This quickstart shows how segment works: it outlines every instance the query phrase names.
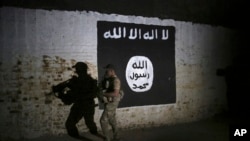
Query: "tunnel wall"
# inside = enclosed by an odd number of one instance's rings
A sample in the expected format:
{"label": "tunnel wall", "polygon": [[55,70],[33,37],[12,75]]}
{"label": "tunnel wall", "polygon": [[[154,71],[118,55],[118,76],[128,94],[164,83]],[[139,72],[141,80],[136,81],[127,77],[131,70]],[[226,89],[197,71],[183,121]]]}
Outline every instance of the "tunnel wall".
{"label": "tunnel wall", "polygon": [[[225,67],[231,62],[232,50],[236,43],[237,33],[230,29],[218,26],[212,26],[204,24],[198,24],[190,22],[182,22],[169,19],[147,18],[139,16],[128,16],[112,14],[104,14],[96,12],[76,11],[38,10],[8,7],[2,7],[0,10],[0,20],[1,24],[0,31],[1,43],[0,54],[0,107],[1,111],[0,120],[0,137],[23,138],[32,138],[48,134],[60,135],[66,133],[64,123],[68,115],[70,107],[62,104],[60,100],[48,95],[51,90],[51,86],[68,79],[72,76],[72,71],[71,66],[78,61],[83,61],[87,63],[89,67],[89,73],[95,78],[97,78],[97,21],[102,20],[151,25],[174,26],[176,30],[175,35],[175,56],[176,78],[176,103],[170,104],[139,106],[124,108],[119,108],[117,111],[118,127],[122,129],[140,128],[181,123],[194,121],[212,116],[223,111],[227,110],[226,91],[226,86],[223,78],[216,76],[216,69]],[[101,131],[99,121],[102,111],[96,106],[95,119],[99,131]],[[78,125],[81,132],[87,131],[87,128],[82,120]]]}

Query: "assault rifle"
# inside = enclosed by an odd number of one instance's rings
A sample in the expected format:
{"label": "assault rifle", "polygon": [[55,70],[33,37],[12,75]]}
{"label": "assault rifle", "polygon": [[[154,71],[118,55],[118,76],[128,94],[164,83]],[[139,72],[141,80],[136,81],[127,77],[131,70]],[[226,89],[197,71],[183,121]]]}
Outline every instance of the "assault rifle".
{"label": "assault rifle", "polygon": [[60,99],[65,105],[71,105],[74,101],[73,95],[71,90],[67,87],[67,85],[69,82],[69,80],[67,80],[65,81],[60,83],[56,85],[53,85],[52,87],[52,91],[50,93],[46,94],[46,98],[45,103],[51,103],[50,95],[51,96],[55,96],[55,97]]}
{"label": "assault rifle", "polygon": [[[46,95],[51,95],[55,96],[55,97],[60,99],[65,105],[70,105],[78,100],[79,100],[79,96],[77,99],[77,94],[73,93],[73,91],[69,88],[69,84],[70,80],[71,79],[67,80],[56,85],[52,86],[52,91],[48,94]],[[97,88],[93,88],[93,92],[90,92],[94,95],[89,95],[88,94],[89,98],[93,98],[96,97],[97,92]],[[96,84],[96,80],[93,80],[93,84]],[[50,101],[46,102],[48,103],[52,102]],[[99,104],[94,105],[96,106]],[[85,98],[88,99],[88,97]]]}

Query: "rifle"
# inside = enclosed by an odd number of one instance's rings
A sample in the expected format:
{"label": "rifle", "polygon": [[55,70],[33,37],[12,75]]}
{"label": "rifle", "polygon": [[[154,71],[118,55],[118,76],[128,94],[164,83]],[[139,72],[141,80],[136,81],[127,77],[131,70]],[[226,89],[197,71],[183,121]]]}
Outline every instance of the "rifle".
{"label": "rifle", "polygon": [[51,103],[51,99],[47,96],[51,96],[51,95],[55,96],[55,97],[60,99],[65,105],[71,105],[74,101],[73,95],[71,90],[68,87],[69,80],[67,80],[65,81],[60,83],[56,85],[53,85],[52,87],[52,91],[50,93],[46,94],[47,98],[46,96],[45,103],[47,104]]}
{"label": "rifle", "polygon": [[[61,99],[62,102],[66,105],[70,105],[78,100],[79,100],[73,92],[68,86],[70,81],[70,80],[71,79],[67,80],[56,85],[53,85],[52,87],[52,91],[48,94],[45,95],[52,95],[57,98]],[[91,96],[88,98],[96,97],[97,93],[98,93],[97,86],[97,81],[93,79],[93,81],[91,83],[93,82],[93,86],[94,84],[95,88],[93,88],[93,96],[89,95]],[[51,104],[52,100],[50,98],[46,97],[45,103],[49,104],[50,102]],[[95,106],[98,106],[98,104],[95,104]]]}

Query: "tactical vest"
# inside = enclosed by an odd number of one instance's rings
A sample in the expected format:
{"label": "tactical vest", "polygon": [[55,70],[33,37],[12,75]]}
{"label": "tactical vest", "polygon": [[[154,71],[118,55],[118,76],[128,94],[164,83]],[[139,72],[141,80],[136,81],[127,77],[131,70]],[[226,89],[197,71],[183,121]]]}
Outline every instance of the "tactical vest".
{"label": "tactical vest", "polygon": [[105,83],[106,87],[105,85],[106,91],[107,92],[113,92],[114,90],[114,83],[115,77],[110,77],[112,78],[108,78]]}

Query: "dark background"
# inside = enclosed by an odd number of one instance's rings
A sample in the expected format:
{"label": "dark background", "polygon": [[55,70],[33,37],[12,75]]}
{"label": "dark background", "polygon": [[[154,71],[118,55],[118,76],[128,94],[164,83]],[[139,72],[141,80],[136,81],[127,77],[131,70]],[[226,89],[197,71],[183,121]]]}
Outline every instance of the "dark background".
{"label": "dark background", "polygon": [[228,27],[237,28],[242,27],[243,24],[246,25],[247,18],[249,17],[247,0],[2,0],[2,5],[37,9],[58,10],[80,11],[84,10],[89,11],[95,11],[108,14],[115,13],[113,14],[132,15],[148,17],[157,17],[161,19],[172,19],[180,21],[189,21],[197,23],[204,23],[212,25],[220,25]]}

